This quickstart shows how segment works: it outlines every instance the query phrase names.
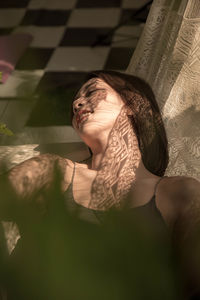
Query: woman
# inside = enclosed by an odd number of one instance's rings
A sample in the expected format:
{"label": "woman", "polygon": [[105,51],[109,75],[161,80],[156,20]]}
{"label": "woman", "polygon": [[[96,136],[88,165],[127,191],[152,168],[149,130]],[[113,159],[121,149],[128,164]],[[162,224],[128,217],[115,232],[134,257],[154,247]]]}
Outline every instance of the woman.
{"label": "woman", "polygon": [[[151,88],[142,80],[136,77],[111,71],[97,71],[89,74],[88,79],[77,94],[73,103],[73,114],[72,123],[74,128],[92,152],[91,159],[85,163],[76,163],[64,158],[49,154],[30,159],[15,167],[9,172],[6,178],[10,187],[6,194],[13,192],[18,195],[21,203],[22,199],[27,203],[27,199],[33,197],[41,212],[45,214],[48,203],[42,200],[51,187],[54,179],[55,166],[61,173],[61,188],[66,197],[66,205],[69,210],[73,210],[80,218],[93,223],[102,223],[107,212],[112,206],[118,209],[129,208],[129,214],[137,209],[149,211],[153,218],[158,218],[167,225],[179,241],[179,245],[189,240],[194,228],[199,223],[200,211],[199,182],[194,179],[185,177],[165,177],[164,173],[168,163],[167,139],[158,106]],[[1,208],[2,216],[9,215],[9,205],[4,203]]]}
{"label": "woman", "polygon": [[24,198],[36,195],[40,190],[47,191],[51,185],[55,163],[57,162],[62,172],[62,192],[72,189],[74,201],[85,208],[102,211],[114,206],[120,208],[127,204],[125,200],[129,194],[129,207],[141,206],[148,203],[153,198],[156,186],[156,195],[155,204],[167,224],[172,227],[182,209],[191,202],[191,197],[197,193],[200,183],[194,179],[186,177],[163,177],[168,161],[167,139],[158,106],[151,88],[142,80],[136,77],[111,71],[98,71],[88,75],[88,80],[82,87],[76,96],[73,105],[73,118],[72,123],[74,128],[92,152],[91,160],[86,163],[76,163],[58,156],[49,154],[30,159],[15,167],[8,174],[8,179],[13,189],[19,196]]}

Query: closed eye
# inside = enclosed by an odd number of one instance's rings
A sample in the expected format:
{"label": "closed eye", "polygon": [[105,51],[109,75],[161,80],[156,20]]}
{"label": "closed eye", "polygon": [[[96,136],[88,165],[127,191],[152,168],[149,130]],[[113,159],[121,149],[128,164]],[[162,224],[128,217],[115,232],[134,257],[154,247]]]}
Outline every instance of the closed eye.
{"label": "closed eye", "polygon": [[94,90],[90,91],[86,91],[88,92],[84,95],[87,97],[89,97],[97,91],[98,90]]}
{"label": "closed eye", "polygon": [[92,90],[88,90],[85,95],[86,97],[90,97],[91,96],[96,92],[103,91],[107,91],[105,89],[97,88],[99,89]]}

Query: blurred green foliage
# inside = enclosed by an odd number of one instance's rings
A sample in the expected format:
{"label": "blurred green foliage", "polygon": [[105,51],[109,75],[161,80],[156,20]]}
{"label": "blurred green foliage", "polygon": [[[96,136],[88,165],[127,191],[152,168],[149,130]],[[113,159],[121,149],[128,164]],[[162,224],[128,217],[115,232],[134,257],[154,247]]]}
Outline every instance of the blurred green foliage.
{"label": "blurred green foliage", "polygon": [[8,136],[12,136],[13,134],[13,133],[6,125],[6,124],[0,122],[0,134],[7,135]]}
{"label": "blurred green foliage", "polygon": [[3,265],[1,276],[9,294],[8,300],[44,300],[71,299],[94,300],[130,300],[156,299],[176,300],[181,299],[181,292],[177,269],[174,261],[173,254],[167,233],[157,228],[157,223],[152,222],[139,215],[131,217],[127,211],[121,211],[111,210],[105,217],[105,221],[98,225],[81,220],[67,210],[65,204],[67,200],[61,192],[58,173],[49,192],[41,191],[41,194],[31,199],[19,199],[6,189],[2,193],[0,198],[6,200],[6,206],[0,206],[5,208],[7,216],[10,215],[12,219],[16,221],[20,229],[22,236],[10,258]]}

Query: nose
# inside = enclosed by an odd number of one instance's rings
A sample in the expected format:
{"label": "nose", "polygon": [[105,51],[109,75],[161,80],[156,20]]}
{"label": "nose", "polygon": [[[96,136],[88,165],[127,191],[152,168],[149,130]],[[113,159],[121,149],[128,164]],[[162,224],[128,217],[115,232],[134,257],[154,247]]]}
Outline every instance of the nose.
{"label": "nose", "polygon": [[73,112],[75,113],[79,111],[85,104],[85,100],[82,98],[80,98],[78,99],[73,102]]}

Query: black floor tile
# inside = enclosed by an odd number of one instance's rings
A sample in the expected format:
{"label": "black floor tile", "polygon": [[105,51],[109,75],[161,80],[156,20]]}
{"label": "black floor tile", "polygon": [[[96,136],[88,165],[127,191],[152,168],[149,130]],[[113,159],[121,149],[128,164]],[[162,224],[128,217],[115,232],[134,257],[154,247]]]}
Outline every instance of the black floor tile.
{"label": "black floor tile", "polygon": [[0,8],[26,8],[30,0],[1,0],[0,3]]}
{"label": "black floor tile", "polygon": [[[92,46],[97,40],[103,36],[106,36],[109,31],[110,33],[110,28],[68,28],[66,31],[60,44],[60,46]],[[109,45],[111,44],[112,36],[109,35],[101,44],[102,45]]]}
{"label": "black floor tile", "polygon": [[71,12],[71,10],[47,10],[41,9],[43,10],[28,10],[23,19],[21,22],[21,25],[29,25],[48,26],[57,26],[66,25],[68,19]]}
{"label": "black floor tile", "polygon": [[43,69],[45,68],[54,50],[55,49],[49,48],[28,48],[25,53],[19,61],[16,66],[16,69],[19,70],[26,70]]}
{"label": "black floor tile", "polygon": [[119,23],[124,23],[128,25],[135,25],[139,23],[145,23],[149,12],[149,10],[147,7],[146,9],[139,13],[136,12],[139,10],[133,9],[123,9],[121,13],[121,17]]}
{"label": "black floor tile", "polygon": [[78,0],[76,6],[78,8],[87,8],[100,7],[104,8],[111,7],[120,7],[121,5],[122,0]]}
{"label": "black floor tile", "polygon": [[71,125],[70,118],[71,107],[71,103],[69,99],[71,98],[71,90],[67,90],[60,87],[60,88],[55,89],[40,95],[36,104],[28,120],[26,125],[29,126],[35,127],[50,126],[54,126]]}
{"label": "black floor tile", "polygon": [[85,80],[86,74],[88,73],[84,72],[69,72],[65,71],[67,72],[46,72],[40,81],[37,87],[36,93],[44,92],[53,90],[60,87],[66,89],[71,89],[78,90],[78,89]]}
{"label": "black floor tile", "polygon": [[35,107],[32,112],[26,125],[29,126],[52,126],[71,125],[71,108],[73,100],[80,87],[84,81],[87,73],[83,72],[47,72],[43,77],[40,82],[35,93],[39,95],[39,98]]}
{"label": "black floor tile", "polygon": [[0,28],[0,36],[5,35],[9,35],[13,30],[13,28]]}
{"label": "black floor tile", "polygon": [[118,70],[126,70],[126,68],[127,68],[134,51],[134,49],[132,48],[112,48],[108,56],[107,61],[104,67],[105,69]]}

